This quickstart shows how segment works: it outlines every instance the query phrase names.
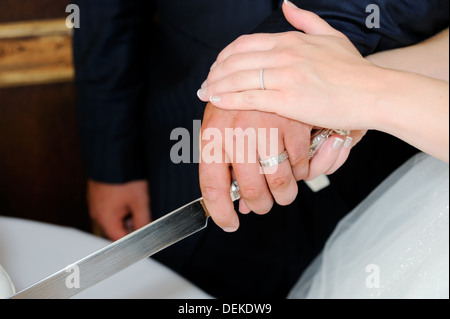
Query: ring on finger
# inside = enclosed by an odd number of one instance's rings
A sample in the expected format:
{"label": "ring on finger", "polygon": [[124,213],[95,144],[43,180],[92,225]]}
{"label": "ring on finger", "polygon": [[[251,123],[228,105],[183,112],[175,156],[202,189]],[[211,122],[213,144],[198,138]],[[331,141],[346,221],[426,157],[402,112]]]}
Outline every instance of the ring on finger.
{"label": "ring on finger", "polygon": [[265,90],[264,77],[264,68],[260,68],[259,74],[260,80],[260,86],[261,90]]}
{"label": "ring on finger", "polygon": [[285,161],[289,158],[287,151],[286,150],[277,156],[262,160],[260,160],[260,164],[262,168],[266,168],[275,166]]}

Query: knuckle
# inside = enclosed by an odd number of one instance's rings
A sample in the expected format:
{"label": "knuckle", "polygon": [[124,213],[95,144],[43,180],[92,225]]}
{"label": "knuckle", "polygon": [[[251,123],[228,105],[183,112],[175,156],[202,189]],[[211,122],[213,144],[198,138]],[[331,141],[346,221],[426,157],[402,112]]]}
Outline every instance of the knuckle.
{"label": "knuckle", "polygon": [[281,37],[288,43],[292,43],[294,40],[297,41],[302,41],[303,43],[303,37],[302,37],[304,34],[297,31],[289,31],[287,32],[281,33]]}
{"label": "knuckle", "polygon": [[272,189],[278,190],[287,188],[290,184],[291,179],[287,176],[279,176],[274,178],[270,181],[270,185]]}
{"label": "knuckle", "polygon": [[241,35],[234,41],[233,48],[238,51],[245,50],[247,46],[247,44],[250,38],[249,35]]}
{"label": "knuckle", "polygon": [[218,187],[212,183],[206,183],[201,186],[202,195],[205,200],[209,201],[213,201],[217,200],[222,192],[222,190]]}
{"label": "knuckle", "polygon": [[232,55],[228,57],[223,61],[221,68],[222,68],[222,73],[224,69],[226,71],[228,72],[231,72],[234,68],[235,64],[236,66],[237,59],[235,55]]}
{"label": "knuckle", "polygon": [[257,201],[261,197],[263,193],[259,188],[251,186],[240,186],[240,193],[242,197],[250,201]]}
{"label": "knuckle", "polygon": [[247,91],[243,93],[243,100],[246,105],[248,105],[253,106],[257,104],[257,93],[256,93],[252,91]]}
{"label": "knuckle", "polygon": [[293,61],[300,58],[297,52],[289,48],[283,48],[285,49],[280,49],[278,52],[278,59],[282,60],[280,61],[284,61],[288,62]]}

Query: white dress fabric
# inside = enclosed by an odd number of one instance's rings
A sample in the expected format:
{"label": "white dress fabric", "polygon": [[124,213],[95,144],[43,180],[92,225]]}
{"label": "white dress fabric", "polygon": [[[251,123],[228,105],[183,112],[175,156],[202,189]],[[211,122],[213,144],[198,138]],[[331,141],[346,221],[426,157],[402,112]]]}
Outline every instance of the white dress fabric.
{"label": "white dress fabric", "polygon": [[322,252],[304,273],[289,294],[288,298],[304,298],[361,299],[372,298],[393,299],[449,298],[449,165],[425,154],[419,154],[407,162],[380,185],[372,194],[341,221],[327,242]]}

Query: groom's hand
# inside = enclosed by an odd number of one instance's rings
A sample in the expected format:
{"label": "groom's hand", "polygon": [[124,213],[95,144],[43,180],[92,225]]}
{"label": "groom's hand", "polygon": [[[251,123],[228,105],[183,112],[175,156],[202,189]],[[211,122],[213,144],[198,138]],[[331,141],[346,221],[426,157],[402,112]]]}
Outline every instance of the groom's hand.
{"label": "groom's hand", "polygon": [[[240,189],[241,198],[238,209],[243,213],[254,212],[258,214],[266,214],[272,209],[274,199],[279,205],[287,205],[292,203],[297,195],[297,181],[307,178],[309,174],[309,153],[311,126],[276,115],[262,112],[246,111],[225,111],[208,104],[205,110],[201,132],[201,160],[199,172],[201,190],[205,204],[215,223],[227,231],[235,231],[239,225],[239,221],[229,194],[232,177],[236,180]],[[262,171],[259,161],[259,155],[262,159],[275,156],[283,152],[285,149],[290,157],[286,161]],[[236,134],[230,138],[230,131]],[[253,140],[251,136],[255,136],[257,140]]]}
{"label": "groom's hand", "polygon": [[[252,211],[258,214],[265,214],[271,210],[274,200],[280,205],[288,205],[292,203],[298,194],[297,181],[304,180],[311,180],[323,174],[331,174],[344,163],[350,150],[338,135],[331,136],[322,146],[311,161],[309,154],[312,126],[270,113],[255,111],[229,111],[217,108],[208,102],[204,115],[200,139],[201,143],[200,151],[201,157],[199,171],[200,185],[204,202],[214,222],[226,231],[235,231],[239,226],[239,220],[229,193],[232,180],[236,180],[240,189],[241,198],[239,202],[239,211],[244,214]],[[259,157],[266,159],[280,154],[285,150],[289,154],[288,160],[267,169],[262,169],[259,162]],[[254,132],[257,141],[252,145],[250,136]],[[272,151],[269,144],[276,146]],[[271,130],[278,133],[271,135]]]}
{"label": "groom's hand", "polygon": [[92,219],[100,226],[107,237],[113,241],[121,238],[129,233],[146,225],[151,221],[150,203],[150,199],[148,191],[148,182],[143,180],[141,181],[134,181],[122,184],[109,184],[88,180],[87,193],[90,214]]}

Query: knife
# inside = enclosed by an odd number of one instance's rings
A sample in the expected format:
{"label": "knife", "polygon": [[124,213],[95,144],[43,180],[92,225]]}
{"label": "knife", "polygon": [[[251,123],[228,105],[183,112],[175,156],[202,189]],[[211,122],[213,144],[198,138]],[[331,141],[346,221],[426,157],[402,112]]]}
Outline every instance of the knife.
{"label": "knife", "polygon": [[[210,217],[201,197],[192,202],[160,218],[97,251],[62,269],[10,297],[10,299],[64,299],[69,298],[113,275],[137,262],[146,258],[171,245],[205,228]],[[312,136],[310,151],[310,158],[312,158],[323,143],[331,134],[336,133],[343,135],[349,134],[348,131],[322,129],[315,132]],[[240,199],[239,188],[235,180],[230,187],[230,195],[233,201]],[[77,271],[80,284],[75,287],[68,282],[72,271]]]}
{"label": "knife", "polygon": [[[200,198],[160,218],[95,252],[62,269],[40,281],[11,296],[10,299],[65,299],[73,296],[109,277],[139,261],[144,259],[173,244],[203,229],[207,226],[209,215],[202,198]],[[231,197],[234,202],[240,198],[239,189],[236,182],[232,182],[230,192]],[[76,269],[80,284],[75,287],[70,283],[71,275]]]}

